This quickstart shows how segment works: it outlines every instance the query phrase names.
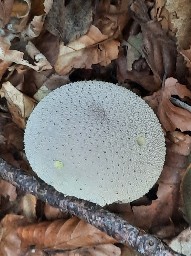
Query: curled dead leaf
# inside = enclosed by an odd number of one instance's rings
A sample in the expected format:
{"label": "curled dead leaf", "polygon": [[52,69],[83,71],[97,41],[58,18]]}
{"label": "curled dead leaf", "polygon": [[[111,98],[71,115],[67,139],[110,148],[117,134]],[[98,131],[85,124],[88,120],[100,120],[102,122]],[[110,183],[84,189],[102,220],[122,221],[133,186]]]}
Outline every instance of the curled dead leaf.
{"label": "curled dead leaf", "polygon": [[0,196],[6,197],[10,197],[9,198],[10,201],[14,201],[16,199],[17,195],[16,191],[16,187],[9,183],[1,179],[0,180]]}
{"label": "curled dead leaf", "polygon": [[34,224],[23,227],[19,227],[17,231],[19,236],[26,247],[32,245],[36,245],[37,248],[42,248],[67,249],[75,249],[79,247],[94,246],[100,244],[114,243],[117,241],[104,233],[100,231],[94,227],[75,217],[68,220],[56,220],[52,222],[43,222],[38,224]]}
{"label": "curled dead leaf", "polygon": [[162,81],[163,81],[164,77],[168,77],[173,76],[176,70],[176,64],[177,52],[175,39],[172,39],[162,28],[159,22],[155,20],[151,20],[148,13],[148,9],[146,3],[140,0],[134,0],[130,6],[132,12],[135,20],[140,24],[142,32],[143,38],[143,52],[148,64],[156,77]]}
{"label": "curled dead leaf", "polygon": [[[30,64],[27,60],[23,59],[24,55],[24,52],[21,52],[17,50],[10,50],[11,43],[8,37],[0,37],[0,59],[4,61],[4,65],[9,65],[13,62],[17,64],[21,64],[29,67],[37,71],[41,71],[42,65],[41,61],[40,64],[41,64],[40,66],[38,62],[34,65]],[[46,62],[46,68],[51,68],[50,64],[47,64],[49,62]],[[41,57],[41,59],[45,60],[45,57]],[[29,49],[30,47],[30,43],[28,47]],[[43,65],[45,65],[44,63],[43,61]],[[39,61],[38,59],[37,61]]]}
{"label": "curled dead leaf", "polygon": [[2,86],[1,90],[0,91],[1,95],[6,98],[9,110],[12,116],[14,122],[21,128],[25,128],[26,122],[27,119],[34,108],[36,104],[35,100],[25,95],[21,92],[16,89],[10,82],[5,82]]}
{"label": "curled dead leaf", "polygon": [[181,193],[183,200],[183,209],[185,217],[185,218],[190,225],[191,223],[191,165],[189,165],[185,174],[182,181],[181,186]]}
{"label": "curled dead leaf", "polygon": [[[62,250],[57,253],[53,250],[55,249],[51,249],[45,251],[38,249],[32,249],[25,254],[25,256],[45,256],[47,255],[47,251],[52,255],[52,254],[55,256],[120,256],[121,254],[121,249],[116,246],[112,244],[105,244],[101,245],[97,245],[92,247],[87,247],[79,248],[74,250],[70,250],[66,251],[67,250]],[[126,253],[126,256],[136,256],[134,255],[127,255]]]}
{"label": "curled dead leaf", "polygon": [[1,1],[0,4],[0,26],[1,28],[5,26],[9,21],[11,14],[14,2],[14,0],[9,0],[5,1]]}
{"label": "curled dead leaf", "polygon": [[0,226],[0,255],[5,256],[12,256],[10,255],[18,256],[23,255],[26,249],[21,248],[21,241],[17,234],[17,230],[18,226],[25,225],[28,223],[24,217],[22,216],[15,215],[11,214],[7,214],[1,221]]}
{"label": "curled dead leaf", "polygon": [[[149,105],[155,109],[156,109],[156,113],[162,125],[166,131],[174,131],[178,129],[182,131],[190,131],[191,129],[191,111],[189,111],[189,103],[191,100],[191,91],[189,91],[185,85],[179,84],[177,80],[173,78],[168,78],[165,82],[165,84],[163,88],[159,91],[155,93],[151,96],[145,97],[145,99],[148,103]],[[188,104],[183,101],[188,101]]]}
{"label": "curled dead leaf", "polygon": [[89,30],[87,34],[74,41],[70,43],[66,46],[62,43],[60,45],[60,49],[58,58],[55,67],[56,72],[61,75],[65,75],[69,73],[73,68],[91,68],[92,64],[98,64],[105,66],[112,62],[110,60],[116,59],[118,55],[118,48],[120,44],[117,40],[107,40],[107,36],[102,34],[99,29],[92,25]]}
{"label": "curled dead leaf", "polygon": [[112,4],[110,0],[101,0],[96,4],[96,8],[94,20],[94,25],[100,29],[101,33],[111,38],[111,37],[116,38],[121,34],[123,29],[129,20],[128,9],[129,0],[124,0],[113,3]]}
{"label": "curled dead leaf", "polygon": [[26,46],[26,50],[30,57],[35,61],[35,65],[38,67],[38,71],[44,71],[42,70],[52,69],[52,66],[51,65],[43,54],[41,53],[40,52],[35,46],[32,42],[28,42],[28,44]]}
{"label": "curled dead leaf", "polygon": [[44,13],[42,15],[34,16],[32,20],[22,32],[21,35],[22,38],[26,40],[27,39],[32,39],[40,35],[41,32],[43,28],[44,22],[46,16],[50,10],[52,6],[53,2],[53,0],[44,0]]}

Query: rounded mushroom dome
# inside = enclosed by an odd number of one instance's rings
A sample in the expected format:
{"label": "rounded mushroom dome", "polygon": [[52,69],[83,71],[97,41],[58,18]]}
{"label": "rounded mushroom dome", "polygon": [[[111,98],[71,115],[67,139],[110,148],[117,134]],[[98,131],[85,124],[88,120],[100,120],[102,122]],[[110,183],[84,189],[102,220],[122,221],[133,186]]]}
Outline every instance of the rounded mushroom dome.
{"label": "rounded mushroom dome", "polygon": [[65,85],[53,91],[39,103],[30,116],[26,127],[24,139],[26,155],[32,168],[42,180],[53,186],[59,191],[67,195],[73,196],[103,205],[118,201],[124,201],[129,202],[137,199],[147,193],[157,180],[162,170],[165,158],[165,141],[161,126],[155,114],[145,101],[132,92],[122,87],[110,83],[99,81],[81,81]]}

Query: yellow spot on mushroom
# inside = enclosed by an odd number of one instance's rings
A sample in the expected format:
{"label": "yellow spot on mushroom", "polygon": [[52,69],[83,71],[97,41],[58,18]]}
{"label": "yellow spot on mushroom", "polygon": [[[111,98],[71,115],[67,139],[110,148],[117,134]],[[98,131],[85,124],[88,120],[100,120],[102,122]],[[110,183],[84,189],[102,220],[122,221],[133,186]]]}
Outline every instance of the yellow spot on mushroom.
{"label": "yellow spot on mushroom", "polygon": [[139,146],[143,146],[146,142],[145,137],[141,136],[138,136],[137,139],[137,143]]}
{"label": "yellow spot on mushroom", "polygon": [[56,160],[54,162],[54,166],[55,168],[60,170],[61,169],[65,166],[64,165],[62,161]]}

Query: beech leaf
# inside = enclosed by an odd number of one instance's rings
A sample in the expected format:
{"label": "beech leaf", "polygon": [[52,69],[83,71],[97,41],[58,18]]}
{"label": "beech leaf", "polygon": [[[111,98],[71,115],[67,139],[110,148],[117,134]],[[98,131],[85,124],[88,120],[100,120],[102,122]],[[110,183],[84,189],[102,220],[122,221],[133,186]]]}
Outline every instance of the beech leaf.
{"label": "beech leaf", "polygon": [[98,64],[105,66],[109,64],[112,60],[117,58],[118,54],[118,47],[120,43],[115,40],[107,40],[108,38],[107,36],[102,34],[99,29],[92,25],[89,30],[87,34],[74,41],[70,43],[66,46],[62,43],[60,45],[60,50],[59,55],[57,61],[55,65],[55,69],[59,75],[65,75],[69,73],[73,68],[91,68],[92,64]]}

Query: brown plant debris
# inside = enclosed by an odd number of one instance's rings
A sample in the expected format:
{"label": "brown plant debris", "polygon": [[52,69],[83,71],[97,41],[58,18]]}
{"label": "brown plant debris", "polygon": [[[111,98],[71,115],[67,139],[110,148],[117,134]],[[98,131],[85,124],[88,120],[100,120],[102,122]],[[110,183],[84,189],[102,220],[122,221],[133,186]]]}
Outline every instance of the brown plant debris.
{"label": "brown plant debris", "polygon": [[177,80],[173,78],[168,78],[165,82],[164,86],[160,90],[156,92],[151,96],[145,97],[145,99],[152,108],[155,109],[157,115],[165,131],[174,131],[178,129],[182,131],[191,131],[191,111],[190,107],[191,93],[185,85],[179,84]]}
{"label": "brown plant debris", "polygon": [[130,6],[132,12],[135,20],[140,24],[143,36],[143,52],[148,64],[153,72],[155,76],[163,80],[164,76],[166,78],[174,75],[176,70],[176,56],[177,58],[176,44],[174,40],[170,38],[162,28],[159,22],[149,18],[148,11],[146,6],[142,0],[134,0]]}

